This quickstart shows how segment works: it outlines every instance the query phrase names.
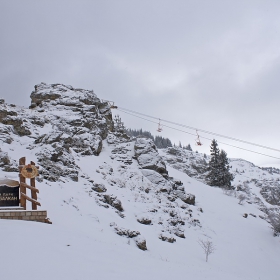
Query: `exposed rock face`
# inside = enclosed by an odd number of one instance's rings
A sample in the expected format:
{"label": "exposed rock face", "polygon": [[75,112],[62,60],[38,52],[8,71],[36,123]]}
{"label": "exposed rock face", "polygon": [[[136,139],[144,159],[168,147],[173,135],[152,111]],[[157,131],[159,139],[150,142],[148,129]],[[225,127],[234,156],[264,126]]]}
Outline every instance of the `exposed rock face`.
{"label": "exposed rock face", "polygon": [[191,205],[195,205],[195,196],[191,194],[187,194],[183,192],[185,191],[181,190],[177,190],[173,192],[184,202]]}
{"label": "exposed rock face", "polygon": [[[117,226],[117,224],[113,223],[109,225],[112,226],[114,226],[115,233],[121,236],[133,239],[135,240],[136,245],[139,249],[144,251],[147,250],[146,239],[142,237],[140,232],[139,231],[127,229]],[[130,245],[130,240],[129,243]]]}
{"label": "exposed rock face", "polygon": [[18,170],[18,168],[16,162],[12,160],[11,159],[6,152],[3,152],[0,147],[0,168],[4,169],[3,170],[3,171],[10,172],[17,172]]}
{"label": "exposed rock face", "polygon": [[40,152],[36,154],[38,159],[38,163],[43,167],[41,174],[43,178],[48,180],[54,182],[58,181],[60,177],[68,177],[74,181],[78,181],[79,168],[76,166],[75,161],[72,154],[65,149],[61,146],[51,145],[53,146],[43,148]]}
{"label": "exposed rock face", "polygon": [[146,225],[150,225],[152,221],[151,220],[151,219],[144,217],[140,217],[142,218],[138,218],[137,221],[142,224]]}
{"label": "exposed rock face", "polygon": [[178,197],[184,202],[188,204],[195,205],[195,196],[191,194],[186,194],[181,182],[169,177],[166,168],[166,166],[162,158],[159,154],[154,143],[151,139],[143,137],[145,138],[137,138],[135,144],[134,148],[135,152],[135,157],[142,168],[143,168],[142,173],[145,177],[149,179],[153,184],[157,186],[157,190],[167,194],[170,201],[175,201]]}
{"label": "exposed rock face", "polygon": [[[40,135],[35,141],[35,143],[50,144],[63,142],[63,148],[71,147],[77,153],[84,155],[98,155],[102,148],[102,140],[106,138],[109,132],[113,130],[113,124],[112,117],[109,105],[101,102],[99,98],[95,95],[93,91],[78,89],[72,87],[59,84],[48,85],[43,83],[35,86],[35,91],[31,92],[32,108],[45,116],[44,112],[48,112],[47,119],[52,122],[58,124],[48,134]],[[40,123],[40,118],[32,121]]]}
{"label": "exposed rock face", "polygon": [[13,141],[13,136],[12,138],[13,131],[12,127],[8,126],[6,126],[0,123],[0,140],[4,142],[3,143],[11,144]]}
{"label": "exposed rock face", "polygon": [[105,184],[93,184],[92,190],[93,190],[99,193],[104,192],[108,191],[107,190],[105,186],[103,185]]}
{"label": "exposed rock face", "polygon": [[104,195],[103,198],[104,198],[103,201],[104,202],[110,205],[118,210],[122,212],[123,211],[125,210],[123,209],[121,201],[115,197],[111,195]]}
{"label": "exposed rock face", "polygon": [[[12,132],[20,136],[31,135],[31,134],[30,127],[31,129],[30,123],[26,119],[22,117],[22,115],[18,113],[14,107],[14,106],[3,103],[0,103],[0,123],[1,123],[12,128]],[[0,129],[3,130],[4,128]]]}
{"label": "exposed rock face", "polygon": [[30,109],[26,109],[6,104],[2,99],[0,103],[0,140],[8,144],[12,143],[15,136],[30,136],[34,141],[34,145],[30,145],[29,149],[41,146],[40,152],[37,152],[38,162],[42,167],[41,172],[42,177],[53,182],[59,180],[60,176],[68,177],[75,181],[78,180],[79,169],[75,163],[72,153],[77,153],[81,155],[99,155],[102,148],[102,142],[109,134],[114,135],[114,127],[110,107],[107,103],[102,102],[97,97],[93,91],[72,88],[74,87],[58,84],[48,84],[42,83],[35,86],[35,90],[31,94],[31,104]]}
{"label": "exposed rock face", "polygon": [[142,174],[149,179],[152,183],[156,185],[158,190],[162,192],[170,193],[171,189],[172,191],[172,186],[170,182],[160,174],[155,171],[151,170],[142,170]]}
{"label": "exposed rock face", "polygon": [[135,238],[135,242],[137,246],[139,249],[144,251],[148,249],[147,248],[146,241],[143,237],[139,236]]}
{"label": "exposed rock face", "polygon": [[207,173],[207,166],[208,158],[203,156],[202,154],[198,154],[192,151],[176,147],[169,147],[171,148],[164,149],[162,150],[163,158],[167,163],[169,165],[176,169],[181,171],[187,174],[188,176],[193,177],[200,180],[204,182],[205,176]]}
{"label": "exposed rock face", "polygon": [[117,226],[114,227],[116,233],[121,236],[124,236],[129,238],[133,238],[138,236],[139,234],[140,236],[140,232],[138,231],[132,230],[121,228]]}
{"label": "exposed rock face", "polygon": [[264,199],[269,203],[273,205],[277,205],[280,206],[280,183],[276,181],[272,182],[265,182],[262,184],[262,188],[260,192]]}
{"label": "exposed rock face", "polygon": [[153,170],[161,174],[166,175],[168,174],[165,163],[159,155],[157,151],[156,147],[154,143],[151,139],[145,138],[137,138],[135,144],[134,148],[135,150],[135,156],[137,159],[140,166],[144,169],[148,169]]}
{"label": "exposed rock face", "polygon": [[159,239],[163,240],[161,241],[165,241],[171,243],[177,242],[176,241],[176,239],[175,238],[171,236],[168,236],[161,234],[159,235]]}

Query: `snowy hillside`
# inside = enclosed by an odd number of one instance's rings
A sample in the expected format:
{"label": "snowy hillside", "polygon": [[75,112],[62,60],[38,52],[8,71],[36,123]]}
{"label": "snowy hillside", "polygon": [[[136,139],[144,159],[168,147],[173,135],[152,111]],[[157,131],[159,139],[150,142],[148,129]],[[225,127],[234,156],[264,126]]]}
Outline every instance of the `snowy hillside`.
{"label": "snowy hillside", "polygon": [[[279,211],[279,207],[274,206],[280,206],[280,170],[276,168],[261,168],[243,159],[230,159],[231,172],[234,176],[234,180],[232,184],[237,191],[226,192],[227,195],[237,196],[241,194],[245,195],[247,203],[254,203],[258,205],[260,209],[266,213],[270,211]],[[209,161],[209,156],[195,152],[180,148],[175,148],[171,148],[159,150],[160,154],[168,165],[184,173],[205,183],[205,176],[207,173],[207,165]]]}
{"label": "snowy hillside", "polygon": [[[235,176],[236,193],[225,193],[220,189],[207,186],[203,180],[208,156],[184,151],[157,150],[153,142],[145,138],[130,139],[125,133],[114,128],[109,104],[101,102],[93,92],[73,88],[69,86],[39,84],[31,95],[32,101],[30,109],[22,108],[4,103],[0,104],[0,138],[1,178],[19,179],[16,170],[18,157],[26,156],[27,161],[34,160],[40,167],[40,175],[36,184],[40,191],[39,200],[53,223],[52,225],[33,222],[0,220],[0,235],[3,250],[0,259],[2,266],[2,276],[6,279],[132,279],[168,279],[172,278],[230,280],[240,279],[249,280],[261,279],[278,280],[277,270],[280,252],[280,237],[274,237],[266,218],[266,209],[279,208],[279,200],[273,195],[278,187],[280,175],[269,170],[263,170],[243,160],[230,160]],[[198,240],[210,240],[215,247],[214,253],[209,256],[209,261],[205,263],[205,256]],[[246,194],[246,202],[239,204],[238,193]]]}

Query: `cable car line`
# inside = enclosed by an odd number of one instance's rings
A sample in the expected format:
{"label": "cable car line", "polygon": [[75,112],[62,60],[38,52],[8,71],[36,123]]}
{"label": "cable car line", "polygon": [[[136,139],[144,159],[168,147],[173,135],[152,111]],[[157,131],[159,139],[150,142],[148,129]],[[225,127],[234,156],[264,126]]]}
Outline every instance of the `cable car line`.
{"label": "cable car line", "polygon": [[[242,150],[257,154],[272,158],[280,160],[280,158],[276,157],[261,153],[247,149],[243,148],[237,146],[222,142],[218,141],[218,143],[226,145],[232,147]],[[117,110],[119,110],[119,111],[135,117],[145,120],[152,123],[158,124],[158,122],[147,119],[144,118],[128,112],[123,110],[122,108],[118,107]],[[185,133],[190,135],[197,136],[197,134],[195,134],[179,129],[166,125],[161,124],[161,127],[165,127],[178,131]],[[206,137],[200,136],[200,138],[206,139],[210,141],[212,141],[212,139]],[[161,121],[163,121],[162,118]],[[140,114],[143,115],[145,114]],[[158,119],[157,117],[156,119]]]}
{"label": "cable car line", "polygon": [[[212,135],[232,140],[246,144],[252,145],[266,149],[272,150],[275,151],[280,152],[280,150],[266,146],[250,142],[246,141],[240,139],[227,136],[216,133],[209,131],[181,124],[175,122],[167,121],[169,120],[159,119],[162,121],[160,122],[164,122],[178,126],[184,127],[190,129],[198,131]],[[127,109],[121,107],[117,107],[117,109],[121,109],[121,110],[136,114],[144,116],[149,118],[156,119],[158,120],[159,118],[158,118],[151,116],[138,112]]]}

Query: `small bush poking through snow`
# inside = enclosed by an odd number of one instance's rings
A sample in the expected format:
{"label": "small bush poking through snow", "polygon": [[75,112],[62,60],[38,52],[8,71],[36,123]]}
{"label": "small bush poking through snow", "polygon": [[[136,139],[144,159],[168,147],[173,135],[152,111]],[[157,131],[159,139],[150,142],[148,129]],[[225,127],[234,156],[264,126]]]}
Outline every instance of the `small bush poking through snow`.
{"label": "small bush poking through snow", "polygon": [[239,201],[238,204],[242,205],[246,198],[246,196],[242,194],[241,193],[238,197]]}

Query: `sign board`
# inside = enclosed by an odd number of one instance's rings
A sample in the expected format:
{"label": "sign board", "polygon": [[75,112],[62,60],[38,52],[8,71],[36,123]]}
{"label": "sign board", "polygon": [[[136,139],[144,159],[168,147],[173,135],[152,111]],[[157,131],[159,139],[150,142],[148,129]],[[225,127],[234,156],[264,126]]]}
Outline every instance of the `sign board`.
{"label": "sign board", "polygon": [[6,207],[15,206],[19,206],[19,201],[20,203],[19,196],[19,183],[18,181],[10,180],[0,180],[0,207]]}
{"label": "sign board", "polygon": [[21,171],[21,175],[26,178],[36,178],[34,177],[38,176],[38,171],[36,167],[34,165],[28,164],[23,167]]}

